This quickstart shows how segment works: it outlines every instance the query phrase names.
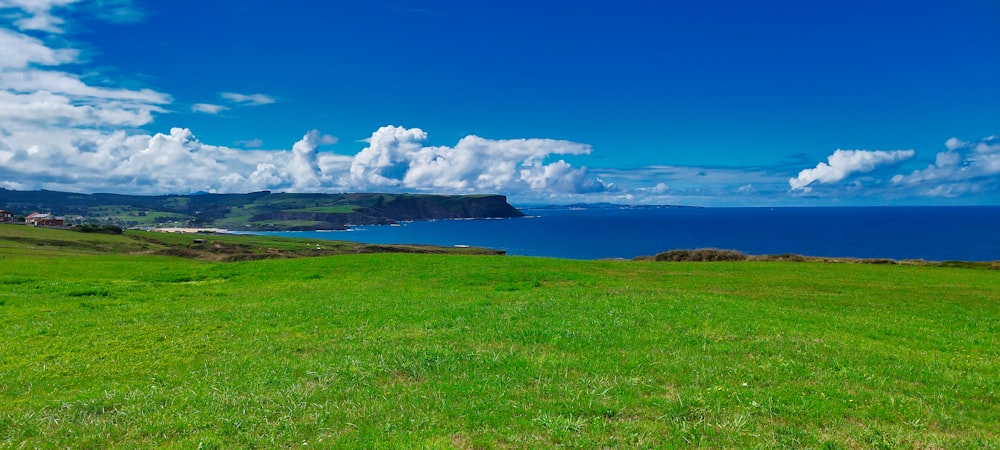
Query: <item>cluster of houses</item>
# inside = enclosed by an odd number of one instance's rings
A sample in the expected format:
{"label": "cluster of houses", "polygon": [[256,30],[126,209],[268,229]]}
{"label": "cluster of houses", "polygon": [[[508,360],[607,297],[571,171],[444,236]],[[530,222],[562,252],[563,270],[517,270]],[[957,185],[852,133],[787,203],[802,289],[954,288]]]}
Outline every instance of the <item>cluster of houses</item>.
{"label": "cluster of houses", "polygon": [[[23,223],[34,226],[51,227],[60,227],[65,226],[65,218],[61,216],[57,216],[47,213],[39,213],[35,212],[25,217]],[[16,218],[12,212],[0,210],[0,223],[14,223]]]}

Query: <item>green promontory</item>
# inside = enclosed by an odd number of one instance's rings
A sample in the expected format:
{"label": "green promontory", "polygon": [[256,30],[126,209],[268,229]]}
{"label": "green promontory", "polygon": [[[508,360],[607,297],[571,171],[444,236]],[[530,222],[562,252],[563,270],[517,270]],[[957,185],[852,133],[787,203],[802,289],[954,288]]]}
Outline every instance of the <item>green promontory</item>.
{"label": "green promontory", "polygon": [[508,203],[506,197],[499,195],[471,195],[455,196],[371,193],[321,194],[278,193],[266,191],[243,194],[211,194],[144,196],[113,194],[83,194],[48,191],[17,191],[0,189],[0,208],[22,215],[37,211],[64,216],[69,223],[87,223],[110,224],[126,227],[196,227],[254,231],[277,231],[343,229],[350,225],[392,224],[401,221],[470,218],[501,218],[522,217],[522,213]]}

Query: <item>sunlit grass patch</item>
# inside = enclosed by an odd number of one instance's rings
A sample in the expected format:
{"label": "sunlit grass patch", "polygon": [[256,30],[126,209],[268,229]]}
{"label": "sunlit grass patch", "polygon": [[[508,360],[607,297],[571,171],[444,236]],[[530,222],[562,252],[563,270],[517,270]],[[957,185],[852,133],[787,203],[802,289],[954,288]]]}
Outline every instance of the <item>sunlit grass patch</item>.
{"label": "sunlit grass patch", "polygon": [[987,447],[1000,445],[995,427],[1000,417],[1000,279],[994,271],[933,267],[770,262],[668,263],[401,254],[374,254],[221,263],[140,255],[64,256],[7,253],[0,274],[0,447],[447,447],[833,447]]}

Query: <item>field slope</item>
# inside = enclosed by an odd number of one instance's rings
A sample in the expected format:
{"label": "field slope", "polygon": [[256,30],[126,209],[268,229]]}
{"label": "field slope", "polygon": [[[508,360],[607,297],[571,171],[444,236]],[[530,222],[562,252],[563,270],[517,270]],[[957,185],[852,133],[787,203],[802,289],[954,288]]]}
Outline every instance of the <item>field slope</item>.
{"label": "field slope", "polygon": [[957,268],[773,262],[679,263],[562,260],[492,256],[401,254],[371,254],[229,262],[134,254],[74,254],[8,247],[0,256],[0,448],[109,448],[392,447],[403,448],[554,447],[677,447],[976,448],[1000,446],[1000,272]]}
{"label": "field slope", "polygon": [[450,247],[396,244],[382,245],[319,239],[297,239],[267,236],[202,233],[165,233],[130,230],[121,235],[112,235],[100,233],[84,233],[61,229],[39,228],[21,225],[0,224],[0,254],[48,256],[67,255],[163,255],[215,261],[231,261],[324,256],[343,254],[381,253],[389,252],[410,253],[486,254],[490,255],[505,254],[502,250],[468,247]]}

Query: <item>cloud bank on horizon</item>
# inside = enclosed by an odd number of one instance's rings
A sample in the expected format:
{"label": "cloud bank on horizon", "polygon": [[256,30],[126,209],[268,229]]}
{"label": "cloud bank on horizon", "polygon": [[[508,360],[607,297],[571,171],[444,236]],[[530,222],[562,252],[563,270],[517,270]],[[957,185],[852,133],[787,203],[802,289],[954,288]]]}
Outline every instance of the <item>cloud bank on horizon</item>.
{"label": "cloud bank on horizon", "polygon": [[[453,147],[424,145],[428,134],[417,128],[385,126],[372,133],[369,146],[352,157],[317,151],[319,146],[333,144],[337,139],[312,130],[288,150],[243,150],[203,143],[187,128],[172,128],[169,133],[147,134],[135,129],[153,122],[155,113],[166,113],[172,96],[148,89],[139,90],[93,86],[77,75],[58,69],[78,61],[79,53],[72,48],[55,48],[23,32],[30,30],[60,34],[62,21],[51,14],[52,7],[73,3],[69,0],[35,2],[4,0],[0,7],[22,9],[15,23],[21,30],[0,29],[0,47],[7,49],[0,57],[0,133],[0,187],[15,189],[49,188],[76,191],[118,191],[151,194],[196,192],[243,192],[267,189],[290,191],[341,191],[355,189],[409,190],[456,193],[499,192],[511,194],[540,193],[570,194],[602,191],[606,187],[583,168],[576,168],[562,160],[545,162],[554,155],[583,155],[592,151],[588,145],[548,139],[491,140],[474,136],[466,136]],[[221,92],[226,104],[196,103],[191,110],[214,115],[234,107],[267,105],[278,101],[269,95]]]}
{"label": "cloud bank on horizon", "polygon": [[[288,149],[262,149],[260,140],[247,140],[241,149],[201,142],[189,128],[173,127],[166,133],[144,131],[160,115],[171,114],[174,96],[151,89],[122,87],[71,71],[84,57],[62,37],[68,24],[56,12],[80,0],[0,0],[0,11],[9,23],[0,30],[0,186],[23,190],[37,189],[148,194],[274,190],[292,192],[341,192],[355,190],[455,193],[501,193],[521,201],[613,201],[637,203],[770,204],[873,198],[885,201],[926,197],[953,199],[984,195],[995,200],[1000,189],[1000,138],[990,136],[974,142],[951,138],[928,167],[905,171],[900,165],[916,160],[917,150],[835,150],[825,162],[804,166],[744,167],[653,166],[633,168],[590,168],[566,162],[571,158],[578,160],[596,152],[589,144],[545,138],[493,140],[469,134],[451,146],[429,145],[427,131],[388,124],[372,132],[365,148],[350,156],[320,148],[336,144],[337,138],[312,129]],[[190,111],[211,115],[281,102],[280,98],[261,93],[225,92],[212,101],[191,104]]]}

